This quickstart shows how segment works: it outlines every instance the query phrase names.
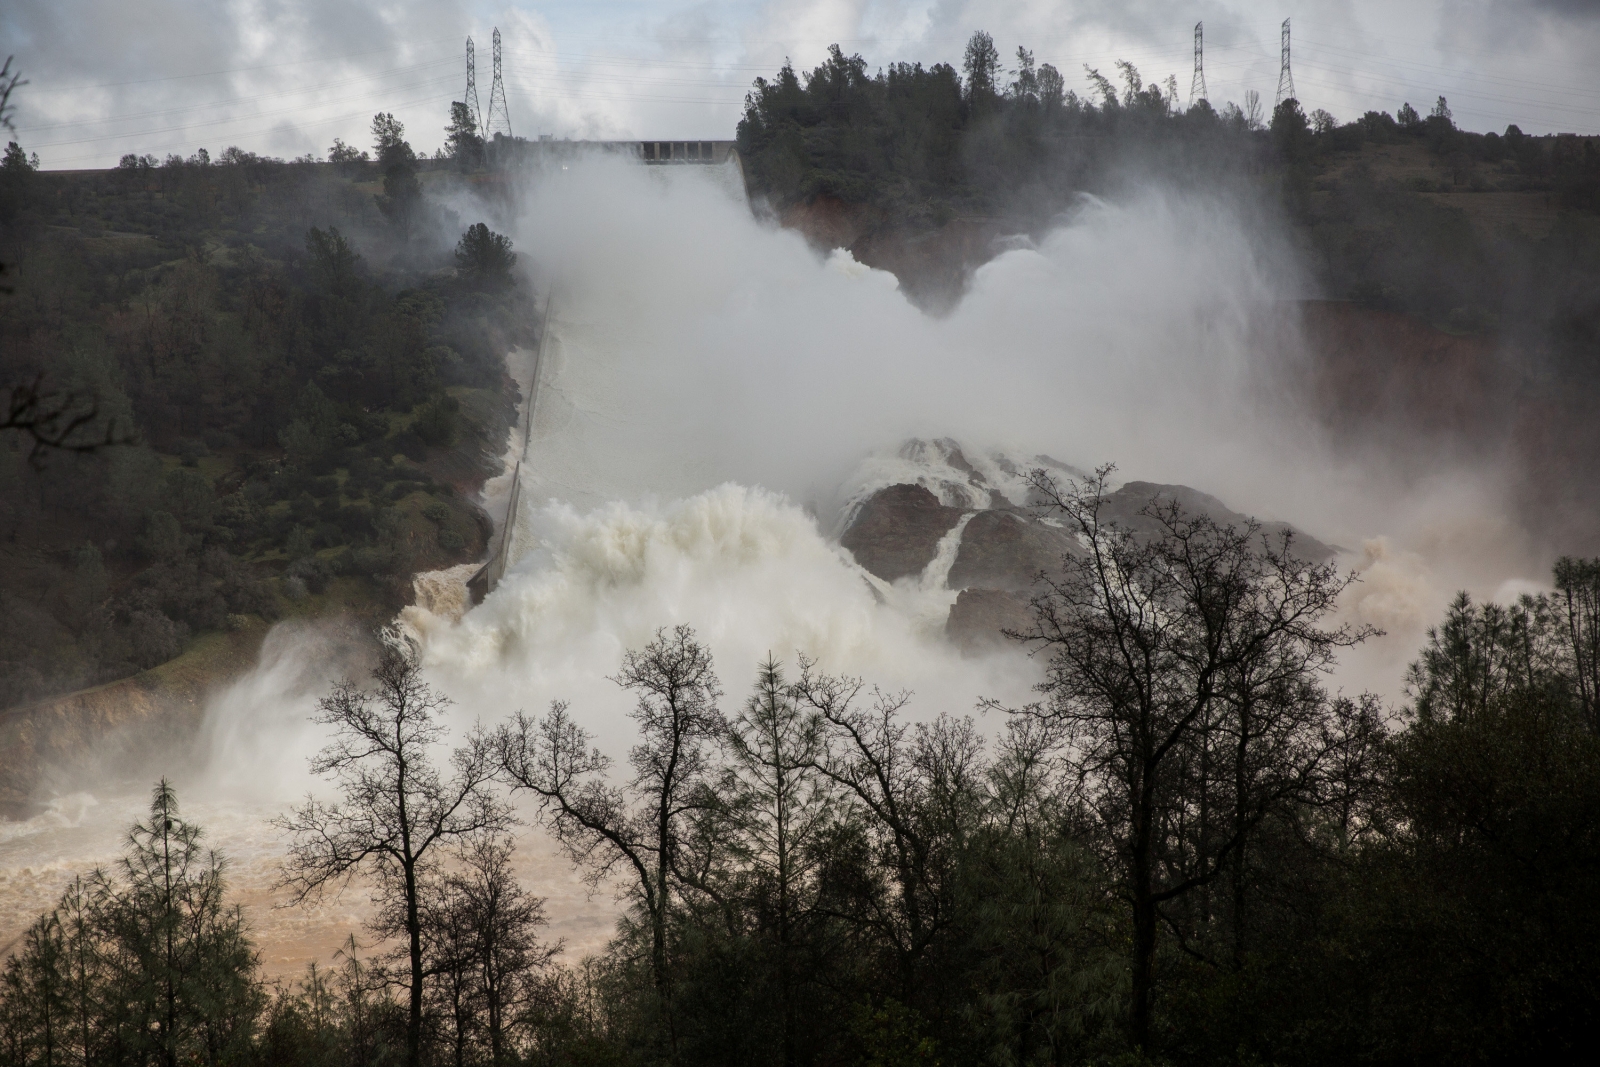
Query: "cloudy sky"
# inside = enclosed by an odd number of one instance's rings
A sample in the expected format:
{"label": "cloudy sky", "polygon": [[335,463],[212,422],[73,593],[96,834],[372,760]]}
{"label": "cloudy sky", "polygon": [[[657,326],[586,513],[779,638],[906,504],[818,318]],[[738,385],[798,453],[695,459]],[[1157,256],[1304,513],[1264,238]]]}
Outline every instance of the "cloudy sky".
{"label": "cloudy sky", "polygon": [[9,0],[0,6],[0,56],[11,55],[29,83],[15,95],[17,138],[49,168],[109,167],[125,152],[186,155],[233,145],[274,156],[323,155],[336,136],[364,147],[372,113],[391,110],[405,123],[414,146],[430,151],[442,141],[449,102],[464,95],[464,38],[476,39],[480,106],[489,106],[491,31],[503,33],[505,89],[514,133],[579,138],[731,138],[749,83],[790,58],[801,70],[817,64],[833,41],[877,66],[894,60],[959,61],[965,40],[975,28],[989,31],[1007,56],[1024,44],[1081,90],[1084,64],[1111,70],[1114,59],[1127,58],[1151,81],[1175,75],[1186,100],[1191,77],[1193,24],[1204,20],[1209,97],[1218,104],[1256,90],[1270,102],[1278,83],[1279,23],[1293,19],[1293,74],[1300,101],[1347,119],[1371,108],[1392,111],[1407,100],[1423,111],[1442,93],[1466,129],[1600,132],[1600,0],[909,0],[214,0]]}

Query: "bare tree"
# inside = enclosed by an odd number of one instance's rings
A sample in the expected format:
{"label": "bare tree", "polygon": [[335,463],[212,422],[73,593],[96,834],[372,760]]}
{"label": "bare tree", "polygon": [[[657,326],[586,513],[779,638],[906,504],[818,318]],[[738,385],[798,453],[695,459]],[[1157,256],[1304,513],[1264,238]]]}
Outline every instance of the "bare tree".
{"label": "bare tree", "polygon": [[[28,83],[22,79],[20,71],[13,71],[12,67],[14,56],[8,56],[0,67],[0,126],[14,132],[15,128],[12,117],[15,107],[10,101],[12,95],[17,88]],[[0,283],[0,294],[10,294],[13,290]],[[6,272],[6,265],[0,261],[0,276]],[[14,428],[6,424],[0,424],[0,428]]]}
{"label": "bare tree", "polygon": [[1263,128],[1263,107],[1261,103],[1260,94],[1255,90],[1251,89],[1246,92],[1243,113],[1244,123],[1249,130],[1258,130]]}
{"label": "bare tree", "polygon": [[[42,374],[9,387],[0,417],[0,431],[17,430],[33,439],[30,461],[38,465],[45,451],[52,449],[83,452],[127,440],[112,422],[96,429],[99,414],[97,399],[47,389]],[[8,56],[0,67],[0,126],[14,131],[12,93],[27,83],[12,67],[14,57]],[[0,294],[11,294],[11,288],[0,285]],[[5,273],[6,265],[0,262],[0,275]]]}
{"label": "bare tree", "polygon": [[811,663],[802,659],[802,675],[794,687],[799,698],[821,715],[829,731],[829,749],[816,768],[845,792],[867,817],[868,832],[874,837],[878,863],[889,875],[893,899],[876,903],[863,919],[894,947],[903,998],[909,998],[915,986],[917,965],[937,937],[953,920],[952,884],[956,854],[977,817],[982,742],[969,719],[956,720],[944,715],[931,724],[908,724],[902,716],[910,694],[886,694],[875,689],[866,707],[860,680],[813,673]]}
{"label": "bare tree", "polygon": [[478,733],[451,755],[452,774],[446,779],[432,762],[445,731],[437,715],[452,703],[425,683],[415,650],[388,634],[374,673],[375,691],[365,691],[352,680],[342,681],[320,704],[314,721],[334,728],[336,738],[311,761],[313,772],[334,779],[342,800],[331,804],[311,798],[277,823],[292,839],[279,886],[292,891],[292,904],[344,887],[360,871],[376,876],[380,911],[394,916],[406,946],[408,991],[407,1062],[412,1067],[421,1063],[424,974],[421,914],[424,879],[434,871],[440,852],[476,835],[504,830],[510,823],[509,811],[490,788],[496,767]]}
{"label": "bare tree", "polygon": [[492,738],[502,771],[515,788],[529,790],[538,797],[552,833],[596,885],[620,865],[631,871],[630,893],[645,913],[651,936],[651,974],[665,1015],[672,1054],[676,1059],[676,1034],[673,1024],[667,934],[674,881],[679,878],[682,838],[691,817],[719,803],[709,783],[714,770],[714,748],[725,734],[726,724],[716,704],[721,695],[709,650],[697,642],[692,628],[679,626],[669,633],[661,629],[642,652],[627,651],[620,674],[611,680],[639,696],[632,715],[643,737],[628,758],[635,775],[626,786],[612,785],[607,776],[611,761],[591,745],[591,737],[570,718],[565,702],[554,702],[548,715],[536,722],[520,712]]}
{"label": "bare tree", "polygon": [[[42,373],[29,380],[17,382],[5,389],[5,401],[0,406],[0,432],[13,429],[32,439],[29,460],[37,466],[49,450],[88,452],[108,445],[127,442],[128,436],[110,419],[101,426],[98,398],[49,388]],[[11,98],[15,90],[28,83],[12,67],[14,57],[8,56],[0,67],[0,126],[14,131]],[[11,288],[0,284],[0,294],[11,294]],[[8,268],[0,262],[0,275]]]}
{"label": "bare tree", "polygon": [[[1295,799],[1310,797],[1323,768],[1348,744],[1314,678],[1331,666],[1336,650],[1361,640],[1373,631],[1320,625],[1353,576],[1296,559],[1288,536],[1274,546],[1253,522],[1240,529],[1152,502],[1140,514],[1152,532],[1140,536],[1103,518],[1107,466],[1085,482],[1062,488],[1047,471],[1035,471],[1030,480],[1044,507],[1061,517],[1086,546],[1083,555],[1064,557],[1060,574],[1043,576],[1032,605],[1035,626],[1023,636],[1049,657],[1042,704],[1026,710],[1063,727],[1084,793],[1133,915],[1131,1035],[1137,1045],[1148,1049],[1158,928],[1163,905],[1210,883],[1239,862],[1237,855],[1267,813]],[[1191,777],[1202,745],[1209,760],[1204,781],[1228,781],[1215,799],[1227,812],[1206,826],[1201,850],[1186,829],[1198,800]]]}
{"label": "bare tree", "polygon": [[448,1031],[443,1037],[450,1045],[449,1061],[457,1067],[464,1067],[481,1032],[480,1003],[481,990],[474,959],[474,940],[470,907],[459,887],[450,877],[428,879],[422,895],[423,964],[428,986],[425,1008],[434,1027],[444,1023]]}

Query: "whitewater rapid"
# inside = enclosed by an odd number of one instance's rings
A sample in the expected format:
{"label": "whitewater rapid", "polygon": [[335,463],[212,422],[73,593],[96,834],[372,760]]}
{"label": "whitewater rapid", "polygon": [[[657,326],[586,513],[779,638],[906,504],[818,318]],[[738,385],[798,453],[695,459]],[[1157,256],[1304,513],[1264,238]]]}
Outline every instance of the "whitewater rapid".
{"label": "whitewater rapid", "polygon": [[[1292,262],[1224,204],[1156,195],[1120,207],[1089,200],[1046,235],[1017,241],[976,273],[966,299],[944,320],[929,319],[904,299],[893,276],[862,266],[843,250],[819,257],[799,236],[754,219],[730,168],[642,168],[611,164],[565,170],[533,190],[513,234],[543,293],[559,292],[547,329],[532,409],[509,570],[487,600],[468,611],[465,567],[418,578],[418,601],[399,621],[417,639],[431,681],[455,700],[449,723],[457,732],[561,699],[619,762],[631,744],[630,701],[610,681],[625,650],[642,646],[658,628],[687,622],[712,649],[730,712],[745,698],[759,660],[810,655],[827,671],[857,675],[887,690],[911,690],[911,715],[972,714],[980,698],[1024,702],[1040,668],[1015,650],[964,658],[942,636],[954,594],[945,583],[965,522],[949,534],[923,573],[889,585],[862,571],[836,541],[853,508],[882,485],[917,480],[963,511],[983,507],[935,450],[905,451],[903,440],[953,437],[1001,495],[1022,504],[1022,472],[1006,455],[1084,469],[1115,459],[1124,477],[1191,484],[1250,514],[1294,522],[1323,540],[1346,545],[1371,579],[1348,610],[1399,635],[1365,663],[1371,679],[1397,678],[1418,637],[1465,572],[1506,556],[1491,491],[1462,476],[1403,491],[1322,451],[1297,413],[1273,408],[1255,350],[1260,316],[1296,294]],[[269,821],[317,783],[305,762],[327,740],[308,718],[333,679],[363,666],[323,629],[281,626],[270,636],[257,668],[213,696],[192,751],[160,754],[111,779],[63,780],[45,815],[0,827],[0,951],[78,873],[113,859],[155,776],[171,774],[187,811],[228,855],[270,970],[286,974],[327,955],[367,912],[359,890],[321,909],[273,909],[270,888],[284,845]],[[591,895],[524,811],[517,863],[575,958],[604,944],[619,906],[608,892]],[[484,488],[491,515],[509,499],[509,472]]]}
{"label": "whitewater rapid", "polygon": [[[970,714],[981,696],[1021,697],[1034,677],[1025,660],[962,660],[943,641],[943,625],[954,596],[943,584],[959,540],[953,537],[928,575],[891,586],[863,571],[835,541],[835,519],[781,491],[734,479],[714,427],[694,418],[663,417],[663,391],[649,386],[673,347],[652,343],[647,314],[610,294],[587,293],[569,278],[547,324],[535,387],[530,352],[511,352],[507,370],[533,402],[525,453],[520,427],[509,432],[503,473],[485,484],[482,502],[491,515],[503,514],[518,457],[522,480],[507,575],[482,605],[471,609],[464,589],[471,565],[417,576],[416,601],[399,622],[418,642],[431,680],[457,702],[448,717],[456,732],[564,698],[605,750],[621,760],[630,744],[629,701],[610,681],[625,650],[642,646],[658,628],[688,622],[711,647],[733,712],[769,651],[787,661],[804,652],[830,671],[861,675],[886,688],[915,690],[913,714]],[[325,787],[307,774],[306,761],[326,739],[308,717],[334,678],[364,669],[362,657],[325,626],[285,626],[273,630],[253,671],[213,696],[194,749],[52,799],[38,818],[0,827],[0,950],[13,941],[32,917],[50,906],[73,875],[115,863],[128,825],[143,814],[150,780],[163,773],[175,779],[186,814],[206,828],[208,842],[223,853],[271,974],[294,974],[312,959],[325,959],[371,912],[360,886],[320,905],[288,907],[272,889],[285,843],[271,821],[299,797]],[[517,872],[531,890],[547,898],[551,938],[563,938],[573,959],[604,945],[620,905],[606,889],[592,893],[536,826],[535,811],[523,806]],[[815,266],[831,283],[897,297],[893,278],[862,269],[847,258]],[[690,196],[729,200],[727,176],[690,174]]]}

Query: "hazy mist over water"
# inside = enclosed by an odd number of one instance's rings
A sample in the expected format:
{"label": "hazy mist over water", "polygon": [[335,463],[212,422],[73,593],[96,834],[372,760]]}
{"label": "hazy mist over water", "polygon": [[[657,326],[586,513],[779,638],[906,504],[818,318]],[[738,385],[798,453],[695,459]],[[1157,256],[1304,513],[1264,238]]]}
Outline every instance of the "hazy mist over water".
{"label": "hazy mist over water", "polygon": [[[1501,500],[1495,472],[1334,454],[1282,387],[1282,361],[1296,358],[1294,304],[1308,284],[1271,224],[1230,200],[1150,189],[1121,204],[1086,198],[1039,240],[1021,240],[977,271],[968,294],[946,318],[931,318],[908,303],[891,275],[861,266],[844,251],[819,256],[801,237],[754,216],[731,168],[652,169],[599,160],[575,164],[531,188],[511,233],[540,290],[556,294],[523,478],[517,560],[498,590],[459,620],[418,606],[403,613],[435,683],[457,700],[452,722],[462,727],[564,699],[613,757],[627,752],[629,699],[605,678],[657,628],[687,622],[711,645],[730,709],[742,700],[759,658],[807,653],[828,670],[915,692],[913,714],[970,714],[981,696],[1023,702],[1039,669],[1018,652],[963,659],[941,634],[954,595],[935,573],[888,588],[865,574],[834,541],[838,509],[907,437],[952,437],[973,454],[1049,455],[1084,470],[1115,461],[1119,478],[1188,484],[1262,519],[1285,520],[1348,552],[1341,560],[1365,576],[1347,599],[1347,616],[1391,633],[1346,657],[1335,686],[1376,689],[1397,701],[1403,666],[1456,587],[1502,596],[1545,572]],[[331,678],[362,665],[322,631],[282,625],[268,642],[259,667],[212,698],[197,753],[144,767],[137,796],[110,800],[89,781],[60,785],[91,796],[0,839],[0,911],[23,918],[45,906],[70,875],[110,855],[150,779],[175,773],[188,811],[236,855],[235,880],[260,901],[281,845],[263,821],[310,788],[305,761],[324,740],[306,718]],[[585,901],[563,861],[532,836],[522,849],[533,891],[552,895],[551,916],[574,915],[573,946],[594,945],[607,929],[609,900]],[[286,943],[284,966],[333,947],[330,932],[360,911],[296,920],[261,909],[260,934]]]}

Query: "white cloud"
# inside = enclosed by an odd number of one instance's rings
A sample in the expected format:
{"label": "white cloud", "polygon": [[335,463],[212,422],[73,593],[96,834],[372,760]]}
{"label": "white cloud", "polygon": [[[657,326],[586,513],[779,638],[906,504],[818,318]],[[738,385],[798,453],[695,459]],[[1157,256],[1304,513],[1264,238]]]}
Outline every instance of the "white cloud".
{"label": "white cloud", "polygon": [[14,54],[30,83],[17,94],[19,139],[52,167],[112,165],[123,152],[185,153],[232,144],[275,155],[321,154],[336,135],[363,144],[372,112],[391,110],[407,123],[415,146],[429,151],[440,142],[449,101],[464,89],[463,40],[471,32],[478,43],[480,103],[486,107],[490,81],[489,34],[497,24],[505,37],[505,79],[515,132],[578,137],[730,138],[749,84],[790,57],[802,71],[817,64],[833,41],[878,67],[895,60],[956,63],[972,30],[987,29],[1008,58],[1024,44],[1080,88],[1083,64],[1109,69],[1116,58],[1131,59],[1151,81],[1175,75],[1185,95],[1190,81],[1192,21],[1205,19],[1208,81],[1214,101],[1240,99],[1251,88],[1270,100],[1277,86],[1279,21],[1294,18],[1294,75],[1302,102],[1348,119],[1370,108],[1393,111],[1405,100],[1424,108],[1439,94],[1449,97],[1458,122],[1469,128],[1600,132],[1600,90],[1589,75],[1600,58],[1600,15],[1580,0],[1278,0],[1207,0],[1185,5],[1152,0],[669,0],[655,3],[603,0],[577,5],[459,0],[234,0],[217,3],[14,0],[0,11],[0,54]]}

